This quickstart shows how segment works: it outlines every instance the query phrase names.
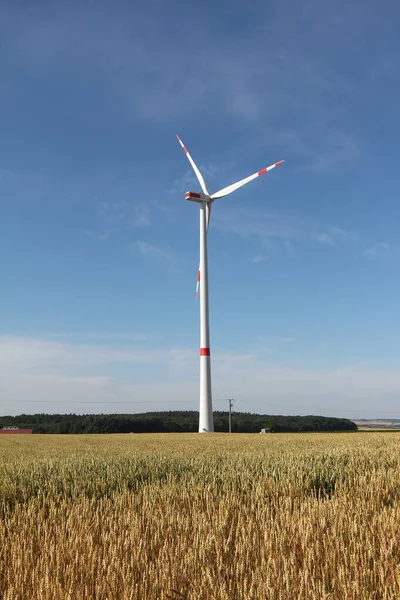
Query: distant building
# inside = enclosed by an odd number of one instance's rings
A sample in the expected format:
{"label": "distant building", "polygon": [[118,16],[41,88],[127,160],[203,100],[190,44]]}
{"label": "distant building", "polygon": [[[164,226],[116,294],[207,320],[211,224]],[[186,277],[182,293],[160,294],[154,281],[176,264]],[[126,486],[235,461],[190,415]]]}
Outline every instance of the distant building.
{"label": "distant building", "polygon": [[262,429],[261,429],[260,433],[262,434],[271,433],[271,429],[269,428],[264,428]]}
{"label": "distant building", "polygon": [[33,430],[31,429],[20,429],[17,427],[9,426],[1,428],[0,430],[0,434],[32,434]]}

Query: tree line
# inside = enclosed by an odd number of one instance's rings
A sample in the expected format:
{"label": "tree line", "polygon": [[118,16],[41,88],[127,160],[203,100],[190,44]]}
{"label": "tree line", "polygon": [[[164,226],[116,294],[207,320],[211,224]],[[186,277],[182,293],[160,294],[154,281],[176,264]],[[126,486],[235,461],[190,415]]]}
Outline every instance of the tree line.
{"label": "tree line", "polygon": [[[198,432],[199,415],[197,411],[167,411],[165,412],[150,412],[138,414],[88,414],[84,415],[70,414],[47,414],[43,413],[32,415],[4,416],[0,418],[0,427],[11,426],[16,426],[22,429],[32,429],[34,433],[71,434],[94,433],[143,433]],[[357,431],[357,425],[348,419],[318,416],[297,416],[265,415],[235,412],[232,416],[232,433],[258,433],[262,429],[266,429],[272,432],[296,432]],[[214,415],[214,427],[216,432],[227,432],[229,427],[228,412],[216,411]]]}

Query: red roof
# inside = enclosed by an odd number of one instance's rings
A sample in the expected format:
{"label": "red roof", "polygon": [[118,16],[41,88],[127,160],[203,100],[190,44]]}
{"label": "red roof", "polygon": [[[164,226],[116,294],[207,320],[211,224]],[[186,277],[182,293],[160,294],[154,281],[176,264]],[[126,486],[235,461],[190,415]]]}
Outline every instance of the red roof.
{"label": "red roof", "polygon": [[32,434],[33,429],[0,429],[0,434]]}

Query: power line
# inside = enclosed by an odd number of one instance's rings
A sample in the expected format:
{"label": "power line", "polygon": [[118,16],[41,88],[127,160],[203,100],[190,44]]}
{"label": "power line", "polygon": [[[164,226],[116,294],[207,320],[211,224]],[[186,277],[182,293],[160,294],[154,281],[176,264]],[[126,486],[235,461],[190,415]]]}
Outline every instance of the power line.
{"label": "power line", "polygon": [[[51,404],[56,405],[61,403],[66,405],[73,404],[81,404],[110,405],[110,406],[122,404],[127,405],[134,405],[147,404],[151,405],[158,404],[193,404],[195,401],[187,400],[139,401],[129,401],[117,400],[113,401],[95,400],[78,401],[70,400],[63,401],[43,400],[17,400],[0,400],[0,405],[9,404]],[[382,415],[400,415],[400,409],[386,410],[361,408],[363,409],[347,409],[335,407],[331,407],[304,405],[293,405],[289,407],[284,407],[280,404],[276,403],[268,403],[268,406],[279,406],[287,410],[297,409],[302,410],[315,410],[319,412],[331,411],[333,413],[354,413],[358,411],[364,413],[370,413]],[[226,403],[227,398],[213,400],[214,403]],[[232,401],[232,408],[234,399],[228,399],[228,403]],[[358,419],[361,417],[352,417]],[[235,402],[240,401],[235,399]]]}
{"label": "power line", "polygon": [[[118,404],[152,404],[163,404],[180,403],[193,404],[193,401],[189,400],[184,401],[182,400],[175,400],[153,401],[145,400],[147,401],[122,401],[118,400],[114,401],[93,401],[87,400],[89,401],[81,401],[67,400],[62,402],[65,404],[107,404],[111,405]],[[46,400],[0,400],[0,404],[24,404],[36,403],[43,404],[41,403],[55,404],[55,405],[60,403],[60,401]],[[224,400],[215,400],[215,402],[225,402],[225,398]]]}

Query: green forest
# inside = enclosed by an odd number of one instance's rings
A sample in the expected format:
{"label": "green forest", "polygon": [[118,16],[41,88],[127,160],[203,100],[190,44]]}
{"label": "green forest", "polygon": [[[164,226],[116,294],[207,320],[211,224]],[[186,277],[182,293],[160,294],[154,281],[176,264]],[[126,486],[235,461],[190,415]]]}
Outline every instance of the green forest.
{"label": "green forest", "polygon": [[[198,432],[199,415],[197,411],[171,411],[169,412],[152,412],[137,414],[88,414],[84,415],[68,414],[44,414],[9,416],[0,417],[0,428],[8,426],[16,426],[22,429],[32,429],[34,433],[78,434],[85,433],[141,433]],[[357,431],[357,426],[352,421],[342,418],[315,416],[295,416],[265,415],[237,412],[233,412],[232,417],[232,433],[258,433],[262,429],[267,429],[273,432]],[[229,427],[228,412],[218,412],[214,413],[214,426],[216,432],[227,432]]]}

